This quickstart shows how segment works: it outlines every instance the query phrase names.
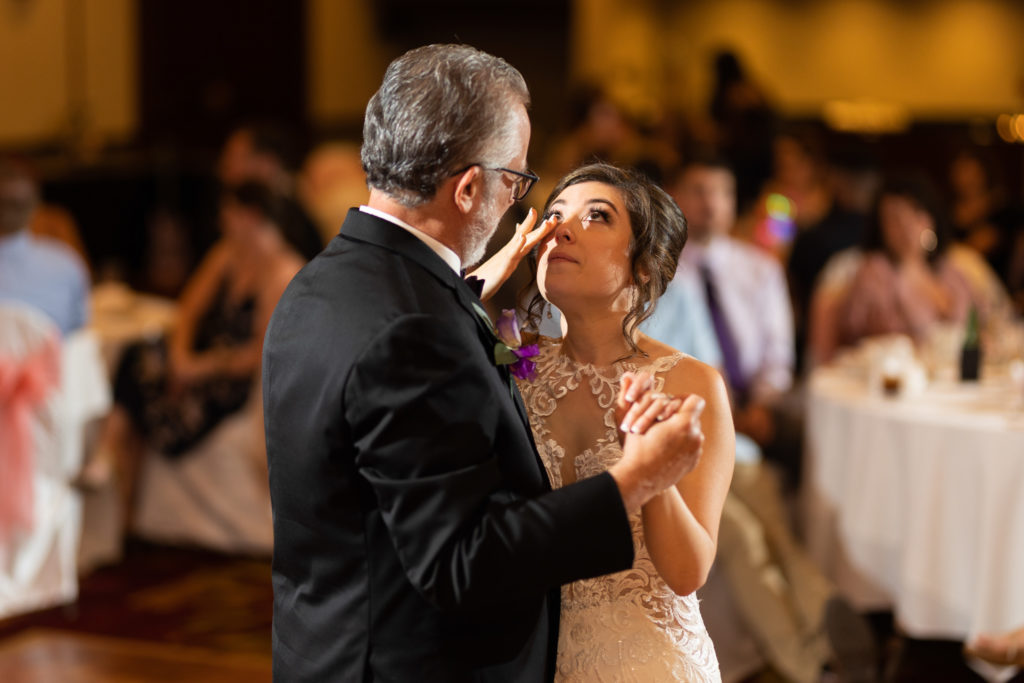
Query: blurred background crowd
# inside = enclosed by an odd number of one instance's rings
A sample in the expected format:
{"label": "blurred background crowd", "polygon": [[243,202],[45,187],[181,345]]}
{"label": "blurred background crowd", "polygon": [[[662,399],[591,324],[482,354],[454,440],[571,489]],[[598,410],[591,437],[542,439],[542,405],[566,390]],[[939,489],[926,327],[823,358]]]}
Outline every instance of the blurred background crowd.
{"label": "blurred background crowd", "polygon": [[[799,544],[804,377],[867,338],[898,333],[921,347],[943,343],[936,330],[978,335],[989,356],[1011,361],[1024,355],[1024,98],[1024,6],[1014,0],[855,1],[733,0],[524,0],[510,4],[464,0],[377,0],[277,2],[270,0],[0,0],[0,302],[22,301],[46,313],[65,339],[84,329],[94,329],[106,387],[80,422],[80,448],[66,474],[86,499],[81,536],[128,527],[156,539],[261,555],[271,547],[265,493],[226,492],[239,477],[261,490],[259,404],[253,390],[265,322],[290,277],[336,233],[347,210],[368,196],[358,156],[363,110],[389,61],[409,47],[432,42],[465,42],[505,58],[523,72],[532,93],[530,164],[541,179],[531,195],[508,215],[493,248],[566,171],[593,159],[640,168],[676,198],[690,222],[689,266],[696,296],[672,294],[650,332],[721,368],[733,390],[737,428],[750,444],[736,459],[768,463],[780,481],[770,514],[737,489],[777,547]],[[511,307],[528,275],[524,268],[494,299],[494,308]],[[79,570],[120,558],[120,536],[110,546],[79,562]],[[785,669],[745,615],[763,664]],[[719,297],[740,340],[723,340],[715,309]],[[117,480],[108,507],[88,498]],[[256,454],[225,466],[225,450]],[[873,624],[886,638],[894,625]]]}

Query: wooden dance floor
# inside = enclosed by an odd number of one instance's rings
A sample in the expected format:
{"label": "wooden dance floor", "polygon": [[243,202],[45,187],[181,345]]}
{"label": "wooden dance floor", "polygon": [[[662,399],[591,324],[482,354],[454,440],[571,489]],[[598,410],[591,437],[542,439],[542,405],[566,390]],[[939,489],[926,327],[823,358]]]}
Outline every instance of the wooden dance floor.
{"label": "wooden dance floor", "polygon": [[271,680],[271,664],[269,658],[258,655],[219,652],[177,645],[138,641],[45,629],[32,629],[0,642],[0,680],[9,683],[124,683],[188,681],[192,683],[260,683]]}

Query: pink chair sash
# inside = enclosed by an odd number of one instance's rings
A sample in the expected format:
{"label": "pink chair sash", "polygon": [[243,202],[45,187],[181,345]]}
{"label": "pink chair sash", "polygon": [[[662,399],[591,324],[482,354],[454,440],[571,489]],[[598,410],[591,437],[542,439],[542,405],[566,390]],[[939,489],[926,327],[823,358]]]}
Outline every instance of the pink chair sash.
{"label": "pink chair sash", "polygon": [[50,337],[42,347],[19,359],[0,353],[0,543],[7,541],[18,528],[30,531],[33,525],[34,483],[34,445],[32,441],[32,417],[34,412],[58,385],[60,374],[59,342],[55,337]]}

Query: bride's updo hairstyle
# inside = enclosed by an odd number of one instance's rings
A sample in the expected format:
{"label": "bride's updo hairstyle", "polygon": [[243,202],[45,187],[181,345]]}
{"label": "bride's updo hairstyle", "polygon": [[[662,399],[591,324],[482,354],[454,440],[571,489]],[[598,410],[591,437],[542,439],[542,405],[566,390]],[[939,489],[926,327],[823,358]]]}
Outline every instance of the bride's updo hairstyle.
{"label": "bride's updo hairstyle", "polygon": [[[636,327],[653,314],[657,300],[664,293],[676,270],[679,256],[687,240],[687,223],[680,209],[671,197],[642,173],[602,163],[593,163],[578,168],[562,178],[547,198],[542,215],[546,215],[551,204],[567,187],[586,182],[597,182],[617,188],[623,196],[632,231],[630,250],[631,272],[637,295],[623,321],[623,336],[634,353],[641,353],[635,342]],[[529,302],[526,309],[528,329],[536,331],[546,302],[538,291]],[[529,259],[534,283],[536,282],[537,263],[535,250]]]}

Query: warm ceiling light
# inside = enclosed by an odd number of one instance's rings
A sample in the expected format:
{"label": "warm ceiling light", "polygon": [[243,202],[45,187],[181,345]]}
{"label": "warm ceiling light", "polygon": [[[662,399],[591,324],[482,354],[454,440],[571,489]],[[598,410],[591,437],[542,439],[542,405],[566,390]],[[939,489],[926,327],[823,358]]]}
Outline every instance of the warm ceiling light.
{"label": "warm ceiling light", "polygon": [[1013,117],[1013,128],[1015,135],[1016,141],[1024,142],[1024,114],[1018,114]]}
{"label": "warm ceiling light", "polygon": [[1008,114],[1003,114],[998,116],[996,123],[996,127],[998,135],[1004,142],[1011,143],[1017,140],[1013,127],[1013,117]]}
{"label": "warm ceiling light", "polygon": [[873,133],[897,133],[906,130],[910,123],[910,115],[906,108],[899,104],[865,99],[866,100],[832,100],[825,103],[823,110],[823,117],[828,125],[835,130],[846,132]]}

